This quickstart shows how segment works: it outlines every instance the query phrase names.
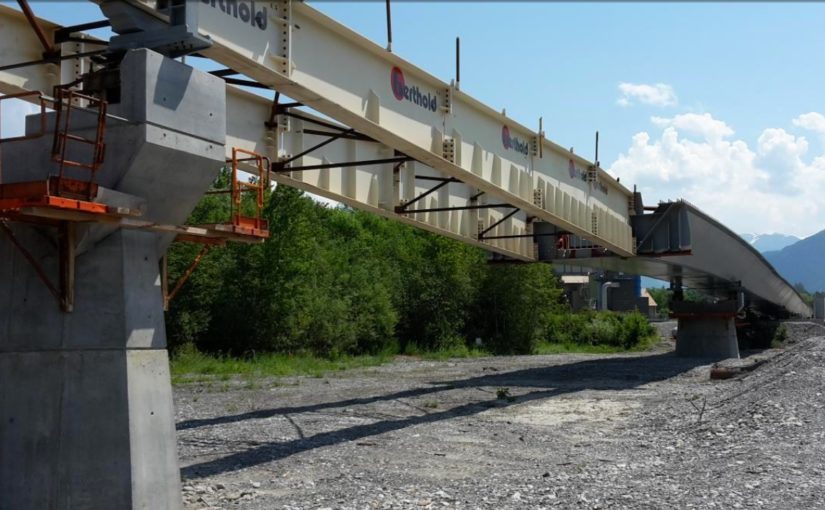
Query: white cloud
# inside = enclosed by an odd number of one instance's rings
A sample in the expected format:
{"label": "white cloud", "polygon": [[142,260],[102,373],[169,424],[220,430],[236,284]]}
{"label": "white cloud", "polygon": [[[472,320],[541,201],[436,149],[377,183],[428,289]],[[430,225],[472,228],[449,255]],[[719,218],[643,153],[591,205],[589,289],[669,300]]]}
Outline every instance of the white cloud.
{"label": "white cloud", "polygon": [[677,115],[673,118],[651,117],[651,122],[655,125],[661,128],[671,126],[681,133],[687,133],[696,135],[705,140],[710,141],[714,141],[734,135],[734,130],[728,126],[725,122],[715,119],[709,114],[702,114],[688,113],[686,114]]}
{"label": "white cloud", "polygon": [[636,103],[644,104],[661,107],[672,106],[678,104],[678,99],[672,86],[662,83],[646,84],[620,83],[618,87],[622,95],[616,102],[621,106],[626,107]]}
{"label": "white cloud", "polygon": [[[654,118],[650,121],[662,131],[652,133],[640,132],[635,135],[630,146],[610,167],[610,172],[621,177],[622,182],[637,183],[647,203],[670,199],[685,198],[738,232],[779,232],[801,236],[809,235],[825,228],[825,175],[825,154],[811,158],[807,156],[809,146],[805,137],[798,137],[779,128],[766,128],[761,134],[752,148],[745,140],[733,139],[733,130],[725,123],[708,115],[687,114],[668,119]],[[697,140],[685,135],[699,135]]]}
{"label": "white cloud", "polygon": [[821,136],[825,137],[825,116],[817,112],[808,112],[810,113],[803,114],[799,116],[792,121],[795,126],[817,133]]}

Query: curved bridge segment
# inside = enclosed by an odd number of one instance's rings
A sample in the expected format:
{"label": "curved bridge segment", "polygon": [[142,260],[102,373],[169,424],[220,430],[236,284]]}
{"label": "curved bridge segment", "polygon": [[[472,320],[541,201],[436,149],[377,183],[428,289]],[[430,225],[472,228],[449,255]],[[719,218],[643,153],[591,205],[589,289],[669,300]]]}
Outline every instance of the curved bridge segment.
{"label": "curved bridge segment", "polygon": [[[593,249],[562,249],[554,236],[539,237],[539,258],[559,264],[609,270],[641,275],[669,281],[722,298],[735,298],[739,291],[743,292],[749,304],[761,309],[773,307],[781,308],[794,315],[809,317],[812,311],[788,281],[782,278],[763,256],[734,232],[687,201],[661,203],[652,213],[634,216],[632,220],[637,240],[637,257],[627,258],[605,254]],[[552,233],[555,229],[545,224],[536,227],[537,232]]]}

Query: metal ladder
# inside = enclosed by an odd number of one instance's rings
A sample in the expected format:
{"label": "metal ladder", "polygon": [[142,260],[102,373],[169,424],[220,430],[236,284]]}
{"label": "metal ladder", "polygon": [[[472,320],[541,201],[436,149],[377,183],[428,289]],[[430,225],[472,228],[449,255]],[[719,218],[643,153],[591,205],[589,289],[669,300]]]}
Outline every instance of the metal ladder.
{"label": "metal ladder", "polygon": [[[104,141],[107,105],[106,101],[86,95],[70,89],[55,87],[55,108],[56,112],[55,129],[52,150],[52,160],[58,164],[58,175],[56,181],[56,195],[67,196],[92,200],[96,194],[95,178],[104,161],[105,149]],[[72,127],[71,121],[73,110],[96,115],[96,122],[94,138],[87,138],[71,133]],[[70,146],[90,147],[91,151],[81,160],[71,160],[66,157]],[[88,181],[68,178],[66,173],[69,168],[83,169],[90,173]],[[80,104],[85,103],[85,107]]]}

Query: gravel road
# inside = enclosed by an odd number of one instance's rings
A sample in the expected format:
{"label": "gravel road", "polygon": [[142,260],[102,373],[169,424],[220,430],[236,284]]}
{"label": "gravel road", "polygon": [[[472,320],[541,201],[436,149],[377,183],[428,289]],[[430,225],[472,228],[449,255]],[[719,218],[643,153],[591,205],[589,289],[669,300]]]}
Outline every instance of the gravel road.
{"label": "gravel road", "polygon": [[651,352],[638,354],[501,357],[438,362],[404,359],[376,368],[340,372],[321,378],[293,378],[184,384],[175,388],[179,448],[186,509],[366,509],[713,508],[825,509],[825,328],[811,323],[789,324],[788,348],[743,354],[743,360],[730,365],[757,367],[728,380],[709,380],[710,365],[698,360],[675,358],[667,340]]}

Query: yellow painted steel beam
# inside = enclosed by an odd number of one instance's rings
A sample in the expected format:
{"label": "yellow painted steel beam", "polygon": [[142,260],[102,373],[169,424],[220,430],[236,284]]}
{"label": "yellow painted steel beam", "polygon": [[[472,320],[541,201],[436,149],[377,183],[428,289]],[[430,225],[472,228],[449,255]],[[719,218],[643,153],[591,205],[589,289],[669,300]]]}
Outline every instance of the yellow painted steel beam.
{"label": "yellow painted steel beam", "polygon": [[[56,64],[41,64],[0,71],[0,93],[7,94],[29,90],[40,91],[47,95],[51,95],[54,86],[73,81],[89,70],[89,58],[69,58]],[[27,21],[23,13],[5,5],[0,5],[0,67],[11,64],[43,60],[43,48],[36,34]],[[56,45],[62,56],[68,56],[101,49],[101,45],[96,45],[73,41]],[[54,34],[61,26],[49,21],[38,18],[48,38],[53,41]],[[88,37],[91,42],[95,39]]]}
{"label": "yellow painted steel beam", "polygon": [[485,105],[301,2],[287,0],[265,3],[241,1],[235,2],[198,2],[199,32],[213,40],[213,45],[202,54],[279,91],[332,118],[416,159],[424,164],[516,206],[529,214],[597,243],[624,257],[634,255],[628,208],[629,191],[591,163],[549,141],[537,133]]}
{"label": "yellow painted steel beam", "polygon": [[[521,261],[535,261],[536,253],[526,213],[519,211],[507,219],[503,219],[513,208],[497,208],[470,210],[461,208],[476,204],[483,205],[497,202],[483,195],[475,201],[470,200],[479,190],[460,182],[452,182],[413,204],[409,214],[397,214],[394,209],[413,200],[450,177],[418,162],[412,161],[401,165],[390,163],[349,167],[337,167],[270,174],[273,181],[299,189],[435,233]],[[309,121],[280,116],[277,129],[264,129],[264,124],[269,120],[272,103],[267,99],[232,86],[227,86],[227,149],[238,147],[266,155],[272,159],[300,153],[326,140],[329,137],[304,132],[309,129],[336,133],[333,129],[320,127]],[[394,151],[381,143],[342,138],[293,161],[292,167],[332,164],[336,162],[365,161],[392,158]],[[483,240],[478,240],[478,233],[499,222],[487,236],[526,236]],[[328,119],[302,111],[301,117],[331,123]],[[415,213],[416,209],[457,208],[449,211]]]}

